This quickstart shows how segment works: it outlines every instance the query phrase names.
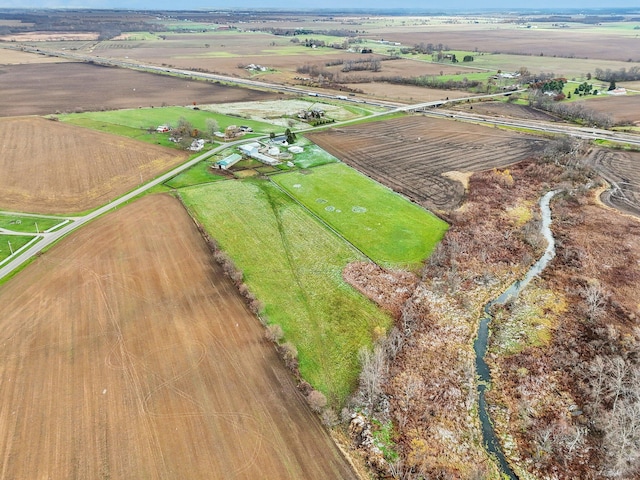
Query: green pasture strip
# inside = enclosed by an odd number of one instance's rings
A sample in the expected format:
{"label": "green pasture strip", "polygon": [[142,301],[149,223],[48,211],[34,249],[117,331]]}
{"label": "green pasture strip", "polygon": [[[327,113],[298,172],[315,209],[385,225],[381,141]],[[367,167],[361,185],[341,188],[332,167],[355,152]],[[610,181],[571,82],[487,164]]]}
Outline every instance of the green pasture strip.
{"label": "green pasture strip", "polygon": [[0,262],[1,262],[11,256],[11,250],[15,252],[22,247],[34,239],[34,236],[29,236],[7,235],[0,234]]}
{"label": "green pasture strip", "polygon": [[179,192],[191,212],[244,273],[244,280],[252,291],[265,305],[264,313],[269,323],[280,324],[285,334],[285,341],[291,341],[298,348],[300,372],[315,388],[325,393],[335,407],[341,405],[356,386],[359,372],[358,351],[362,346],[371,346],[375,328],[387,329],[392,320],[367,299],[344,282],[341,275],[343,268],[351,261],[365,260],[359,253],[313,218],[308,212],[270,182],[262,180],[247,179],[190,187]]}
{"label": "green pasture strip", "polygon": [[634,145],[624,142],[619,142],[610,140],[602,139],[596,139],[592,142],[600,146],[609,148],[617,150],[632,151],[640,151],[640,148]]}
{"label": "green pasture strip", "polygon": [[433,75],[431,76],[427,75],[427,77],[432,77],[443,82],[450,80],[458,81],[462,81],[466,78],[469,81],[476,81],[485,82],[494,74],[490,72],[471,72],[462,72],[458,74]]}
{"label": "green pasture strip", "polygon": [[[383,115],[371,116],[363,117],[359,119],[350,120],[344,123],[350,126],[374,122],[381,121],[387,121],[396,118],[400,118],[405,116],[408,114],[405,112],[396,112]],[[336,127],[335,123],[330,123],[317,127],[312,131],[320,131]],[[299,133],[302,134],[307,133],[307,129]]]}
{"label": "green pasture strip", "polygon": [[174,189],[222,180],[228,177],[217,174],[211,167],[215,162],[208,160],[203,160],[187,170],[181,173],[164,183],[167,186]]}
{"label": "green pasture strip", "polygon": [[272,177],[275,182],[322,219],[375,262],[387,266],[417,269],[433,250],[448,228],[446,223],[419,206],[344,164],[337,163],[315,168],[307,172],[290,172]]}
{"label": "green pasture strip", "polygon": [[309,168],[326,164],[338,162],[338,159],[321,148],[309,140],[299,135],[294,145],[304,148],[303,152],[294,155],[292,161],[297,167],[304,168]]}
{"label": "green pasture strip", "polygon": [[0,214],[0,227],[9,230],[17,232],[34,233],[42,232],[51,228],[63,222],[65,220],[42,217],[38,217],[14,215]]}
{"label": "green pasture strip", "polygon": [[[203,133],[207,130],[206,123],[207,119],[215,119],[222,130],[231,125],[243,125],[251,127],[255,132],[269,133],[274,126],[268,123],[226,115],[206,110],[195,110],[189,107],[160,107],[158,108],[142,108],[60,115],[60,120],[82,126],[84,121],[89,125],[97,125],[101,122],[108,128],[122,131],[126,136],[130,136],[127,129],[133,129],[143,136],[148,129],[155,128],[160,125],[177,126],[180,118],[184,118]],[[168,132],[160,135],[169,138]],[[150,135],[159,136],[154,133]]]}

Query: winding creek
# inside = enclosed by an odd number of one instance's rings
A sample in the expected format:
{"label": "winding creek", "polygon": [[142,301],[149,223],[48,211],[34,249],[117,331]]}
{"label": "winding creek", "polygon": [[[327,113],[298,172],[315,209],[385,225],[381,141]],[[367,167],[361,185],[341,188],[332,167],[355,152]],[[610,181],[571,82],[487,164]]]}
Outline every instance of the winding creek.
{"label": "winding creek", "polygon": [[539,203],[541,211],[542,221],[541,232],[548,244],[544,253],[533,266],[529,269],[524,277],[514,283],[498,297],[487,303],[484,307],[485,316],[481,319],[476,340],[474,346],[476,357],[476,372],[478,379],[478,408],[485,447],[491,456],[496,459],[503,474],[512,480],[517,480],[518,478],[509,465],[501,448],[490,418],[486,402],[485,393],[490,384],[491,378],[489,368],[484,358],[486,353],[491,315],[491,308],[495,305],[502,305],[519,294],[535,276],[541,272],[555,255],[555,242],[550,228],[551,218],[550,200],[560,191],[550,191],[543,196]]}

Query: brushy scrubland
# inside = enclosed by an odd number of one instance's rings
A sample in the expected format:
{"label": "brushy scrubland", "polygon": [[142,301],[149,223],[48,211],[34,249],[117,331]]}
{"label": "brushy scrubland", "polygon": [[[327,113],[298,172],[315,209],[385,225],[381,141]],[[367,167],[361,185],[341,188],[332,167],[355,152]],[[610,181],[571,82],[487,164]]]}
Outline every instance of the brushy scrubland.
{"label": "brushy scrubland", "polygon": [[[399,312],[394,329],[363,360],[360,389],[354,401],[372,422],[373,442],[363,442],[370,463],[383,474],[399,478],[499,478],[497,469],[484,451],[478,418],[473,344],[483,305],[520,277],[547,246],[539,234],[538,198],[548,189],[566,189],[552,204],[552,229],[557,238],[557,256],[517,300],[495,311],[487,359],[491,367],[492,389],[488,395],[490,412],[506,454],[520,478],[637,478],[640,452],[640,381],[640,330],[638,326],[640,286],[639,222],[597,205],[591,188],[596,184],[591,173],[576,166],[575,157],[568,167],[559,162],[529,161],[515,165],[509,170],[480,172],[471,177],[465,206],[450,215],[451,227],[425,267],[411,295]],[[389,446],[375,440],[377,427],[392,424]],[[363,429],[352,425],[352,431],[361,442]]]}

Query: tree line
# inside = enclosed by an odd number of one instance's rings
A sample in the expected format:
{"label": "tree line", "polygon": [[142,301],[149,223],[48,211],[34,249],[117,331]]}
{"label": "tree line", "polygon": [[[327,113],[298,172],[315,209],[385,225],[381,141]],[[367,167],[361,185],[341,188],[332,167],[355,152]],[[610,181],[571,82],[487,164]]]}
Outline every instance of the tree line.
{"label": "tree line", "polygon": [[618,70],[614,70],[608,69],[604,70],[596,67],[595,73],[595,77],[600,80],[609,82],[616,81],[635,81],[640,80],[640,67],[635,66],[628,69],[622,68]]}

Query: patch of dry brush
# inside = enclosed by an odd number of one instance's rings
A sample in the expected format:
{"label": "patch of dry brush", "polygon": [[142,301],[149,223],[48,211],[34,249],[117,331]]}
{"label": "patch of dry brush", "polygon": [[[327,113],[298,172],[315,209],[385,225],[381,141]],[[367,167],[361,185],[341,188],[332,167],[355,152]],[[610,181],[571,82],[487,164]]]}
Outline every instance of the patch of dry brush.
{"label": "patch of dry brush", "polygon": [[[450,214],[451,228],[431,258],[409,300],[404,305],[391,336],[380,343],[380,348],[389,352],[389,343],[398,346],[378,373],[382,380],[377,392],[363,396],[365,411],[382,422],[392,419],[398,459],[388,462],[385,473],[400,478],[497,478],[497,470],[484,451],[480,426],[475,413],[477,399],[473,344],[483,306],[521,276],[547,246],[539,235],[539,198],[549,189],[566,188],[572,192],[553,204],[554,228],[558,237],[558,254],[548,272],[562,272],[561,263],[578,270],[552,282],[548,273],[529,287],[521,300],[500,311],[494,326],[501,334],[492,338],[490,362],[494,387],[490,396],[491,411],[508,457],[517,463],[522,478],[589,478],[594,475],[629,478],[637,461],[636,430],[619,435],[623,425],[637,427],[628,418],[637,408],[638,393],[630,387],[639,376],[635,361],[640,352],[637,327],[628,324],[636,321],[637,307],[624,300],[638,297],[638,273],[625,268],[623,258],[639,259],[640,253],[633,253],[631,236],[639,234],[632,227],[609,229],[611,212],[600,212],[584,198],[591,192],[579,186],[589,180],[583,171],[550,163],[526,161],[505,170],[492,170],[473,175],[465,207]],[[594,395],[591,376],[593,372],[617,372],[618,383],[608,383],[598,390],[598,401],[587,399]],[[603,251],[612,251],[606,237],[616,239],[618,253],[599,270],[579,270],[603,260]],[[510,348],[495,343],[503,341],[508,321],[513,329]],[[613,317],[619,326],[611,327]],[[363,380],[361,387],[373,384]],[[617,427],[616,435],[607,432]],[[602,238],[590,234],[599,231]],[[618,288],[619,296],[610,294]]]}
{"label": "patch of dry brush", "polygon": [[496,370],[499,374],[496,401],[504,406],[505,418],[509,418],[509,430],[517,442],[517,449],[526,469],[539,478],[637,478],[640,473],[640,308],[640,295],[640,222],[597,205],[591,191],[580,195],[565,196],[555,203],[552,228],[557,239],[557,255],[540,283],[564,299],[567,306],[547,345],[525,347],[518,354],[496,358]]}

